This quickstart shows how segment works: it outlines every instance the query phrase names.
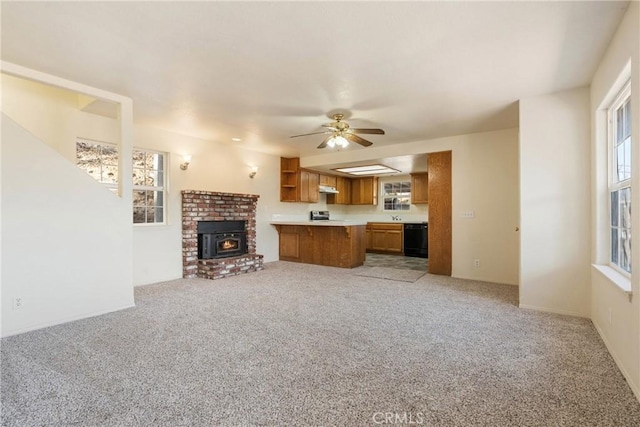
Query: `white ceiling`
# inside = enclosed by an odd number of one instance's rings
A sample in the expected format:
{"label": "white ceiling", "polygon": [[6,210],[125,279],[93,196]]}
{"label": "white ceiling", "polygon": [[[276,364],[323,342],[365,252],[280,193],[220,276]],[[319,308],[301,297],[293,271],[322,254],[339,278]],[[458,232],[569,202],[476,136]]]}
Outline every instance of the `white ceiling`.
{"label": "white ceiling", "polygon": [[[290,135],[319,131],[332,112],[345,112],[351,126],[385,128],[387,135],[369,137],[377,146],[518,126],[517,99],[588,85],[610,39],[625,12],[628,2],[288,2],[2,2],[2,59],[133,98],[135,121],[180,133],[282,155],[314,155],[323,135],[289,139]],[[351,143],[350,150],[366,149]],[[230,141],[233,136],[244,139],[239,143]]]}

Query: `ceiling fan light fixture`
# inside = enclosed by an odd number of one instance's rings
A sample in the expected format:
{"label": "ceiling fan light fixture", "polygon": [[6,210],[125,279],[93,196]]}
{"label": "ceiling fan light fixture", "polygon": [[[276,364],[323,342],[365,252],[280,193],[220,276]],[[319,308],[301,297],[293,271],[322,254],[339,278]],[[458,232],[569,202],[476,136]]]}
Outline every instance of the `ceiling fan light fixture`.
{"label": "ceiling fan light fixture", "polygon": [[341,149],[349,146],[350,142],[354,142],[365,147],[370,147],[373,143],[357,135],[358,134],[364,134],[385,135],[384,129],[362,128],[351,128],[349,124],[343,121],[344,115],[336,112],[333,116],[335,121],[330,123],[323,124],[321,127],[328,128],[322,131],[296,135],[290,136],[293,138],[323,134],[328,135],[317,148],[322,149],[327,147]]}
{"label": "ceiling fan light fixture", "polygon": [[346,148],[349,144],[348,140],[342,136],[340,134],[332,139],[337,146],[339,147]]}

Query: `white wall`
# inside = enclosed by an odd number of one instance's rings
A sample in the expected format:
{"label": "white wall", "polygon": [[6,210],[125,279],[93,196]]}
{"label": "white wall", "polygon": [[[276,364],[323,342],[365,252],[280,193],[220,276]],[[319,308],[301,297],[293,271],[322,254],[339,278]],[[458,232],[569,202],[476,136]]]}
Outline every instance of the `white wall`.
{"label": "white wall", "polygon": [[[131,176],[132,99],[1,61],[2,75],[2,220],[1,286],[2,332],[4,336],[133,306],[131,211],[132,207],[131,184],[121,179],[119,197],[110,192],[75,166],[75,138],[79,135],[99,139],[108,134],[117,143],[120,151],[126,153],[119,165],[119,174]],[[81,112],[76,103],[78,93],[109,104],[118,117],[114,120]],[[21,298],[22,308],[15,309],[15,298]],[[33,248],[43,248],[43,253],[34,253]],[[24,80],[7,75],[22,76]],[[74,149],[64,151],[70,144]],[[34,135],[42,135],[46,142]]]}
{"label": "white wall", "polygon": [[[591,145],[593,162],[591,211],[592,215],[591,232],[592,232],[591,261],[598,264],[606,264],[608,260],[608,229],[606,221],[608,217],[606,116],[605,109],[624,69],[630,65],[631,86],[633,163],[632,178],[632,206],[636,207],[640,205],[640,161],[640,111],[640,3],[632,2],[593,78],[590,95],[592,124]],[[590,314],[593,322],[636,396],[640,401],[640,281],[638,273],[640,269],[640,241],[635,237],[632,241],[632,274],[630,282],[633,295],[632,300],[611,281],[594,268],[591,269],[591,301]],[[632,229],[636,230],[640,229],[637,213],[632,218]]]}
{"label": "white wall", "polygon": [[[129,230],[130,210],[126,203],[103,187],[52,149],[3,114],[2,119],[2,294],[2,336],[129,307],[134,304],[131,271],[131,236],[122,230]],[[18,310],[13,309],[13,298],[21,298],[24,306]]]}
{"label": "white wall", "polygon": [[120,138],[118,120],[84,112],[79,109],[79,94],[72,91],[28,80],[3,73],[0,75],[2,87],[2,111],[26,128],[39,139],[55,149],[72,163],[76,163],[76,138],[79,137],[106,142],[117,143]]}
{"label": "white wall", "polygon": [[520,307],[587,317],[589,316],[589,277],[588,273],[590,230],[590,208],[589,95],[587,87],[574,90],[520,100],[520,148],[521,248]]}
{"label": "white wall", "polygon": [[[462,278],[518,285],[518,267],[519,259],[518,234],[514,229],[519,225],[518,150],[518,129],[510,129],[500,131],[488,132],[378,147],[306,157],[301,159],[301,166],[311,168],[325,164],[376,159],[407,154],[418,154],[452,150],[453,229],[452,244],[452,276]],[[475,218],[467,219],[459,217],[461,211],[475,211]],[[360,212],[359,208],[346,207],[345,212]],[[480,268],[474,267],[474,259],[481,259]],[[428,216],[428,206],[424,212]],[[419,217],[422,212],[416,212]]]}

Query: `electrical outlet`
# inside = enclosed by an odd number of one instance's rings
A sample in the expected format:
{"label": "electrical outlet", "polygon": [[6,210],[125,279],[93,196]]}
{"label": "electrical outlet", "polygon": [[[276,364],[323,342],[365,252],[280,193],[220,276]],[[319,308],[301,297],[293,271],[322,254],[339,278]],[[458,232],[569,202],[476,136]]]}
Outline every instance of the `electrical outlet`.
{"label": "electrical outlet", "polygon": [[24,302],[22,297],[14,297],[13,302],[13,309],[16,310],[22,309],[23,307]]}
{"label": "electrical outlet", "polygon": [[475,259],[474,262],[474,267],[476,267],[476,268],[480,267],[480,259]]}
{"label": "electrical outlet", "polygon": [[471,219],[475,218],[475,212],[473,211],[461,211],[460,213],[460,217],[463,218]]}

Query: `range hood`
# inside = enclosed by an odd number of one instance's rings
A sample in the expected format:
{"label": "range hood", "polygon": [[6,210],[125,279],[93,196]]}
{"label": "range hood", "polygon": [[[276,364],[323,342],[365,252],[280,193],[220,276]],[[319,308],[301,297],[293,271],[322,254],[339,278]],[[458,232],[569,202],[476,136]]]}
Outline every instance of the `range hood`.
{"label": "range hood", "polygon": [[339,192],[335,187],[331,186],[324,185],[320,185],[319,188],[319,192],[321,193],[334,194],[338,194]]}

